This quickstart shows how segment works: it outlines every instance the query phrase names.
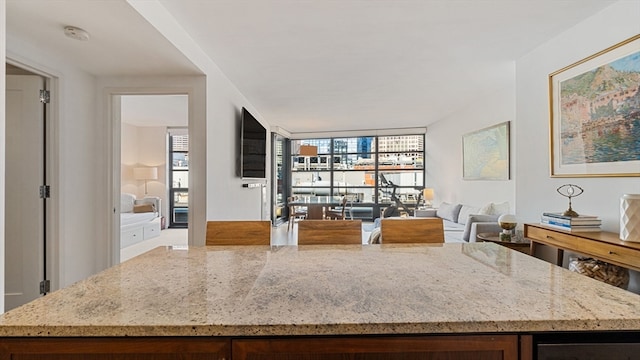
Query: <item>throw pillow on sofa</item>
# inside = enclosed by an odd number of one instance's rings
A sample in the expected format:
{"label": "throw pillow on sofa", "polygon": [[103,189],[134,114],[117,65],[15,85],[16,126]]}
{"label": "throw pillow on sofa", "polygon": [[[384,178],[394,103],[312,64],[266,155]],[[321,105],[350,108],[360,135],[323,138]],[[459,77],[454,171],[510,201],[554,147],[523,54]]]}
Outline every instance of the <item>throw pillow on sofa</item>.
{"label": "throw pillow on sofa", "polygon": [[493,203],[492,206],[492,214],[495,215],[499,215],[506,214],[510,213],[510,206],[508,202],[505,202],[501,203]]}
{"label": "throw pillow on sofa", "polygon": [[440,204],[440,205],[437,211],[437,217],[453,222],[457,222],[459,213],[462,206],[460,203],[455,205],[444,202]]}

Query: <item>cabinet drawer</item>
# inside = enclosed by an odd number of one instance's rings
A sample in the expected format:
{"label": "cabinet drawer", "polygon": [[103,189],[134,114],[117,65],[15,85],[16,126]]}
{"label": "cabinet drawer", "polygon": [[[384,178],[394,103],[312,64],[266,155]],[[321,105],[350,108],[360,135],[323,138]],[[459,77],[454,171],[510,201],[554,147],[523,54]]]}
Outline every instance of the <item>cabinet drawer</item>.
{"label": "cabinet drawer", "polygon": [[144,225],[143,229],[144,239],[148,239],[156,237],[160,235],[161,227],[161,225],[159,221],[154,221]]}
{"label": "cabinet drawer", "polygon": [[529,227],[526,235],[528,239],[538,240],[542,243],[562,248],[569,250],[573,248],[577,243],[580,239],[573,235],[565,233],[533,227]]}
{"label": "cabinet drawer", "polygon": [[585,241],[585,244],[580,244],[576,250],[579,252],[583,252],[596,258],[613,264],[623,266],[623,267],[640,268],[640,257],[638,252],[630,249],[619,246],[615,246],[610,244],[605,244],[594,241]]}
{"label": "cabinet drawer", "polygon": [[142,227],[130,230],[124,231],[121,232],[121,248],[124,248],[144,240],[143,231]]}

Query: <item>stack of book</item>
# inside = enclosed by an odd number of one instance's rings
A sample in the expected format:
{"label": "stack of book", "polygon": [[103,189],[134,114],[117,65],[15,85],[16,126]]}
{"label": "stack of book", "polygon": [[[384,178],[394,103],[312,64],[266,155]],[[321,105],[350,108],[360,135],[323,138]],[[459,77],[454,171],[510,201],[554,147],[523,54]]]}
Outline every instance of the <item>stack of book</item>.
{"label": "stack of book", "polygon": [[597,216],[587,215],[580,215],[576,217],[565,216],[561,213],[545,212],[541,217],[541,223],[550,227],[573,232],[595,232],[600,231],[601,221]]}

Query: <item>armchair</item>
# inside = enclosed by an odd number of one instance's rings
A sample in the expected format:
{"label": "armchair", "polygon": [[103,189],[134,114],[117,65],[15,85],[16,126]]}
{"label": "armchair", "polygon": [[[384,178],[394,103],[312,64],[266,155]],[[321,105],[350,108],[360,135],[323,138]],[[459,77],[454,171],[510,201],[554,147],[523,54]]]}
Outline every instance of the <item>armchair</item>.
{"label": "armchair", "polygon": [[497,222],[499,215],[469,215],[467,222],[465,225],[465,230],[462,237],[464,241],[471,242],[477,242],[477,234],[482,233],[498,233],[502,231],[502,229]]}

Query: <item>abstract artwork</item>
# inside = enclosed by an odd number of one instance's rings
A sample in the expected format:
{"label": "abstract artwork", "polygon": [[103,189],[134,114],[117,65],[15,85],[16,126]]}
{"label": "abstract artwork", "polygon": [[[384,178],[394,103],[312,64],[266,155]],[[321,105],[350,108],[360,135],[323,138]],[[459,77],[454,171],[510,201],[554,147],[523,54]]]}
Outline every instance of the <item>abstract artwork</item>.
{"label": "abstract artwork", "polygon": [[463,179],[468,180],[509,180],[510,176],[509,167],[509,122],[505,122],[496,125],[463,135]]}
{"label": "abstract artwork", "polygon": [[640,176],[640,34],[549,75],[551,117],[550,115],[551,177]]}

